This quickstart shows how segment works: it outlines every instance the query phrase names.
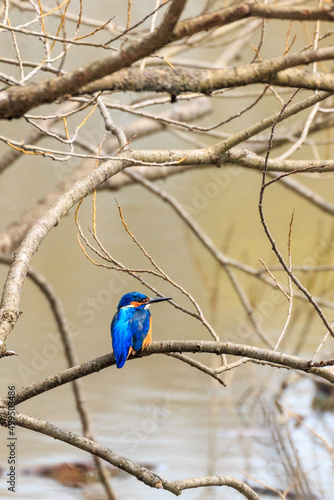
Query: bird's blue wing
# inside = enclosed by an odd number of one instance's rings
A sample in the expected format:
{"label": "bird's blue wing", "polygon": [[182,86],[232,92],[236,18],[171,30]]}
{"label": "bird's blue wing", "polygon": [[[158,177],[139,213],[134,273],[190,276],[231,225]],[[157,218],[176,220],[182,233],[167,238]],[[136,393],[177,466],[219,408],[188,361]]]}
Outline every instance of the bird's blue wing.
{"label": "bird's blue wing", "polygon": [[111,332],[113,349],[116,361],[116,365],[119,369],[124,365],[128,356],[130,348],[131,346],[135,351],[139,351],[142,347],[143,342],[150,328],[150,315],[149,311],[144,309],[138,310],[132,307],[122,307],[115,315],[111,324]]}
{"label": "bird's blue wing", "polygon": [[145,309],[141,309],[136,311],[131,320],[132,324],[133,338],[132,342],[132,346],[135,351],[139,351],[142,348],[144,339],[145,339],[149,331],[150,327],[150,314],[149,310]]}
{"label": "bird's blue wing", "polygon": [[122,368],[128,356],[129,351],[132,341],[132,333],[128,326],[128,314],[126,313],[127,309],[122,307],[114,316],[111,325],[111,333],[113,349],[115,357],[116,363],[117,368]]}

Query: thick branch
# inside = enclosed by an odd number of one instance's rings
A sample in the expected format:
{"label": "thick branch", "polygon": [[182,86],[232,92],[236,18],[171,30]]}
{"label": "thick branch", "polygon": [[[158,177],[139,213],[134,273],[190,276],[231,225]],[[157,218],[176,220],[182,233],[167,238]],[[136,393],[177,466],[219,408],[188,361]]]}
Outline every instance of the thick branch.
{"label": "thick branch", "polygon": [[246,498],[250,500],[260,500],[260,498],[255,491],[251,489],[248,485],[241,481],[233,477],[227,476],[208,476],[210,477],[190,478],[192,479],[180,480],[175,482],[180,490],[196,488],[200,487],[217,486],[227,486],[232,488],[236,490],[240,493]]}
{"label": "thick branch", "polygon": [[334,58],[334,47],[326,47],[315,51],[307,51],[283,57],[274,58],[260,63],[241,66],[237,68],[209,69],[190,69],[182,67],[176,67],[172,69],[168,67],[149,67],[144,70],[137,68],[126,69],[105,77],[77,90],[78,94],[91,94],[97,91],[107,90],[112,91],[134,91],[138,92],[151,91],[176,95],[186,92],[195,92],[208,94],[221,89],[241,86],[258,83],[270,83],[284,86],[333,91],[334,87],[334,79],[331,74],[323,73],[308,73],[303,70],[288,70],[288,68],[322,60],[330,60]]}
{"label": "thick branch", "polygon": [[334,10],[332,6],[319,9],[310,7],[288,6],[271,5],[261,4],[257,2],[245,2],[245,3],[193,18],[178,23],[173,34],[173,40],[178,40],[185,37],[189,37],[197,33],[219,27],[249,17],[257,17],[265,19],[273,19],[307,21],[314,21],[318,20],[329,21],[334,21]]}
{"label": "thick branch", "polygon": [[[235,356],[239,356],[274,363],[282,367],[294,369],[315,374],[334,383],[334,374],[332,370],[323,367],[334,365],[334,361],[316,362],[291,355],[267,349],[241,344],[227,342],[205,341],[198,341],[191,340],[187,341],[166,341],[154,342],[144,350],[130,357],[128,361],[154,354],[160,354],[190,352],[195,353],[227,354]],[[98,372],[107,367],[115,365],[114,353],[110,353],[105,355],[60,372],[41,381],[22,388],[17,392],[16,399],[17,405],[33,397],[82,377]]]}
{"label": "thick branch", "polygon": [[[20,117],[28,110],[43,103],[49,103],[66,94],[78,95],[84,93],[91,93],[101,90],[122,90],[167,92],[173,95],[191,91],[209,94],[215,90],[223,88],[240,86],[257,83],[274,83],[276,74],[281,71],[292,67],[317,61],[334,59],[334,47],[326,47],[315,51],[311,50],[272,59],[256,64],[250,64],[231,69],[227,68],[214,70],[188,70],[180,67],[176,68],[150,68],[143,70],[137,68],[119,71],[165,44],[156,32],[156,42],[149,50],[147,44],[147,38],[138,44],[134,44],[116,56],[102,60],[63,76],[22,87],[14,86],[0,93],[0,118],[10,119]],[[290,80],[289,86],[296,86],[291,80],[292,76],[288,75]],[[164,42],[168,43],[168,36]]]}
{"label": "thick branch", "polygon": [[[292,160],[271,159],[267,161],[268,172],[294,172],[297,170],[310,172],[332,172],[334,169],[334,160],[300,160],[302,161]],[[228,159],[231,163],[248,168],[261,171],[264,169],[266,160],[261,156],[254,154],[252,151],[231,149],[227,154]]]}
{"label": "thick branch", "polygon": [[332,73],[311,73],[304,70],[286,70],[276,75],[267,82],[284,87],[300,88],[314,90],[320,90],[332,92],[334,91],[334,78]]}

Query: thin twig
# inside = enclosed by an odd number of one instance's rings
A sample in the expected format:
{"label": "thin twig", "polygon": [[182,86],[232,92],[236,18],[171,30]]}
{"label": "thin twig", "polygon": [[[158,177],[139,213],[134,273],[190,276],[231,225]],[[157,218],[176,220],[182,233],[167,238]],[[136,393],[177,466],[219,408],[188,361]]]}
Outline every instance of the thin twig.
{"label": "thin twig", "polygon": [[279,251],[275,241],[270,232],[264,216],[263,207],[263,199],[266,186],[266,174],[269,156],[271,150],[274,133],[275,128],[286,108],[295,96],[298,91],[298,89],[292,96],[282,109],[276,120],[272,126],[267,153],[265,159],[265,164],[263,172],[261,189],[260,190],[259,204],[258,206],[260,215],[260,219],[266,235],[271,244],[272,248],[278,259],[281,265],[300,291],[304,294],[317,312],[322,321],[332,336],[334,337],[334,332],[332,328],[319,305],[308,291],[300,282],[295,275],[291,272],[282,255]]}
{"label": "thin twig", "polygon": [[[293,301],[293,293],[292,280],[290,276],[288,277],[289,293],[289,305],[287,317],[284,326],[277,342],[274,350],[277,350],[281,342],[284,337],[288,327],[291,318]],[[292,272],[291,246],[291,239],[292,227],[294,216],[294,212],[293,212],[291,217],[289,229],[288,242],[288,259],[289,271]]]}

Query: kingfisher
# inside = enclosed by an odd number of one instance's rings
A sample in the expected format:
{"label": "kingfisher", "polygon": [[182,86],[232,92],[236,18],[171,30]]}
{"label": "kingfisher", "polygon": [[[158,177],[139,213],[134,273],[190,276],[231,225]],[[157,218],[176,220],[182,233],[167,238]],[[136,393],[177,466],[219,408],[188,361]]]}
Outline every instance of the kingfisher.
{"label": "kingfisher", "polygon": [[123,367],[129,355],[134,354],[138,351],[147,347],[152,341],[152,323],[151,314],[148,308],[150,304],[163,301],[171,300],[171,297],[160,297],[150,298],[143,294],[138,292],[131,292],[122,296],[119,302],[116,313],[113,318],[111,325],[111,330],[112,344],[117,368]]}

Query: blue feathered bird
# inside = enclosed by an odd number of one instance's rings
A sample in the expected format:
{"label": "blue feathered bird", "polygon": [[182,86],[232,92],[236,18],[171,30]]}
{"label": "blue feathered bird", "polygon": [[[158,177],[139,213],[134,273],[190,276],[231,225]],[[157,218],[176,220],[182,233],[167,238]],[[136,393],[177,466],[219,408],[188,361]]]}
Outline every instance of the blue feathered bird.
{"label": "blue feathered bird", "polygon": [[169,297],[163,297],[149,298],[144,294],[136,292],[124,294],[118,305],[117,311],[113,318],[111,325],[111,330],[112,344],[117,368],[122,368],[130,354],[134,354],[149,345],[152,341],[152,323],[151,314],[148,308],[150,304],[172,299]]}

